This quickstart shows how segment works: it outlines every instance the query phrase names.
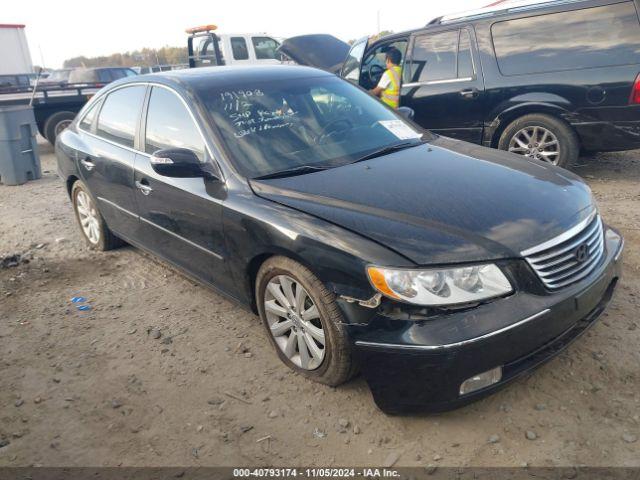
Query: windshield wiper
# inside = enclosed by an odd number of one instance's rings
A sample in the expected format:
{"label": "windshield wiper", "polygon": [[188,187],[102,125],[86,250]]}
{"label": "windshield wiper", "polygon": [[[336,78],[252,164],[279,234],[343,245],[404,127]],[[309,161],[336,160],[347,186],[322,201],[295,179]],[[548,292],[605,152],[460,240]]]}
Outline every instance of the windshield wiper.
{"label": "windshield wiper", "polygon": [[398,144],[387,146],[380,149],[374,151],[364,156],[359,158],[351,163],[356,163],[367,160],[383,156],[397,151],[416,146],[424,144],[422,142],[404,142]]}
{"label": "windshield wiper", "polygon": [[254,177],[254,180],[260,180],[278,178],[305,174],[328,169],[334,167],[330,166],[321,166],[307,165],[303,165],[292,168],[256,177]]}

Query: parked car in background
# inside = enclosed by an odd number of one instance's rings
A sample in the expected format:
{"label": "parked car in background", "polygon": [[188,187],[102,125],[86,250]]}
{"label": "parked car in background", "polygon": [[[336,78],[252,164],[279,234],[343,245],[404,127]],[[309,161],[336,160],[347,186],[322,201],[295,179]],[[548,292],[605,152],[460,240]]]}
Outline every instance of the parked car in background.
{"label": "parked car in background", "polygon": [[108,250],[126,241],[151,252],[259,314],[276,352],[288,367],[312,380],[335,386],[348,380],[360,368],[378,405],[387,412],[449,409],[482,397],[553,357],[593,325],[611,298],[620,276],[623,239],[603,222],[588,186],[576,175],[548,163],[426,133],[354,85],[324,71],[296,66],[264,66],[251,68],[223,67],[162,73],[117,81],[98,92],[56,141],[57,169],[67,188],[82,234],[91,249]]}
{"label": "parked car in background", "polygon": [[164,64],[160,65],[146,66],[142,66],[130,67],[138,74],[145,74],[176,70],[182,69],[189,68],[188,64]]}
{"label": "parked car in background", "polygon": [[39,78],[39,85],[54,86],[64,86],[68,83],[70,74],[73,69],[72,68],[56,69],[50,73],[47,78]]}
{"label": "parked car in background", "polygon": [[270,64],[277,64],[282,62],[282,56],[277,51],[281,41],[264,34],[219,34],[213,32],[218,28],[214,25],[206,25],[185,30],[189,34],[188,41],[189,68],[225,65]]}
{"label": "parked car in background", "polygon": [[99,67],[97,68],[78,68],[70,72],[68,79],[68,83],[73,84],[94,84],[99,86],[103,86],[111,82],[122,78],[136,76],[137,74],[133,69],[126,67]]}
{"label": "parked car in background", "polygon": [[[313,56],[321,52],[326,56],[334,53],[333,63],[340,63],[339,74],[367,89],[374,88],[383,73],[385,52],[393,46],[403,53],[401,98],[400,104],[414,109],[416,123],[437,133],[543,160],[568,168],[576,161],[581,150],[596,151],[640,149],[640,30],[638,1],[600,0],[561,0],[536,4],[501,5],[463,14],[437,18],[423,28],[388,36],[369,44],[366,38],[354,43],[345,61],[344,48],[328,47],[336,42],[319,41],[312,47],[307,36],[284,41],[280,50],[301,64],[316,65]],[[305,41],[305,48],[298,48]]]}
{"label": "parked car in background", "polygon": [[28,90],[35,80],[36,74],[27,73],[23,74],[10,74],[0,75],[0,92],[10,90]]}

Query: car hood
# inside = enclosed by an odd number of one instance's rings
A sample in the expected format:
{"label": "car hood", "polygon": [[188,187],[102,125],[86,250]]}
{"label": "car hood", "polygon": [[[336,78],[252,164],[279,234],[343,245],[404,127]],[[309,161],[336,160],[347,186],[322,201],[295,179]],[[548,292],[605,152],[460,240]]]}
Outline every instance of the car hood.
{"label": "car hood", "polygon": [[328,34],[316,34],[312,35],[305,35],[289,38],[283,41],[277,51],[283,53],[300,65],[310,66],[320,68],[335,73],[339,72],[350,50],[350,46],[346,43]]}
{"label": "car hood", "polygon": [[251,181],[251,186],[257,195],[321,218],[367,237],[393,250],[419,265],[489,260],[519,257],[521,252],[557,236],[588,216],[594,207],[590,190],[579,177],[561,168],[472,144],[439,137],[432,142],[366,161],[314,173],[285,178]]}

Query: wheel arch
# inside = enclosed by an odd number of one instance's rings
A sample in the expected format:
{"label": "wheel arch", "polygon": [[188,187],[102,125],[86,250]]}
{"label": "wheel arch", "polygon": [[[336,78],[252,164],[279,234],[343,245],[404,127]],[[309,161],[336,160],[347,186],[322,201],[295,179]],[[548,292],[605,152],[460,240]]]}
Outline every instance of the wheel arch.
{"label": "wheel arch", "polygon": [[257,253],[248,261],[244,274],[244,288],[250,300],[250,307],[253,313],[257,314],[258,312],[256,301],[256,283],[257,275],[262,265],[271,258],[278,256],[286,257],[297,262],[309,270],[315,275],[318,276],[317,272],[302,257],[291,250],[280,248],[274,248],[267,251]]}
{"label": "wheel arch", "polygon": [[553,117],[563,122],[575,132],[575,130],[568,120],[570,114],[567,109],[555,103],[541,102],[527,102],[509,108],[497,114],[491,122],[489,122],[490,128],[490,134],[489,143],[492,148],[497,148],[501,135],[512,122],[526,115],[533,114],[545,114]]}
{"label": "wheel arch", "polygon": [[74,175],[69,175],[66,180],[66,187],[69,197],[71,197],[71,194],[73,186],[76,182],[80,180],[78,176]]}

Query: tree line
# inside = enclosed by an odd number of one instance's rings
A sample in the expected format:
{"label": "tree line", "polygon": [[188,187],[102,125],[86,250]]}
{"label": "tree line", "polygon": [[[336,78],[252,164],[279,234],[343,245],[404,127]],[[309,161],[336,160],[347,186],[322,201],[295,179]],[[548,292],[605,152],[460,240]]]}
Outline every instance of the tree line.
{"label": "tree line", "polygon": [[125,67],[142,66],[167,65],[172,64],[184,64],[188,63],[188,55],[186,47],[176,47],[166,46],[158,49],[148,48],[122,53],[116,53],[106,56],[100,56],[92,57],[80,56],[71,58],[64,61],[63,68],[90,67],[112,67],[121,66]]}

